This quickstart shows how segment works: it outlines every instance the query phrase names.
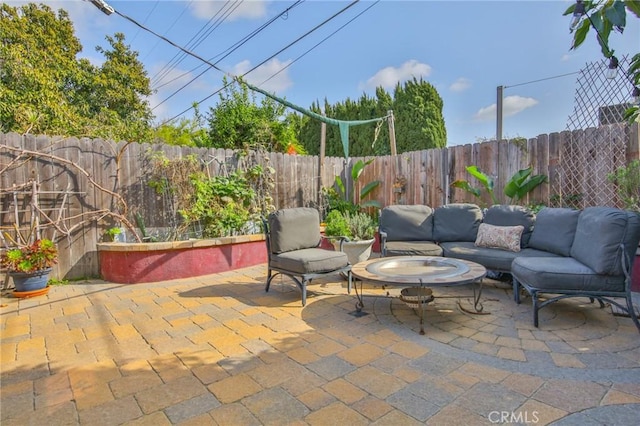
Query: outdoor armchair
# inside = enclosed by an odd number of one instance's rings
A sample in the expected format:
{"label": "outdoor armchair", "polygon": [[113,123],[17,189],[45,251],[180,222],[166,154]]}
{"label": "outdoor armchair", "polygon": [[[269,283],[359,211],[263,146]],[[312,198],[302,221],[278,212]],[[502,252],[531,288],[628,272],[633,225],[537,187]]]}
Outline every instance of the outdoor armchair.
{"label": "outdoor armchair", "polygon": [[329,274],[345,274],[348,281],[348,290],[350,294],[352,282],[351,266],[345,253],[341,251],[336,251],[320,248],[321,238],[319,212],[313,208],[297,208],[281,209],[269,215],[267,219],[263,221],[265,229],[268,258],[268,275],[265,289],[268,293],[272,279],[279,274],[288,276],[295,282],[302,292],[302,305],[306,306],[307,284],[314,278]]}

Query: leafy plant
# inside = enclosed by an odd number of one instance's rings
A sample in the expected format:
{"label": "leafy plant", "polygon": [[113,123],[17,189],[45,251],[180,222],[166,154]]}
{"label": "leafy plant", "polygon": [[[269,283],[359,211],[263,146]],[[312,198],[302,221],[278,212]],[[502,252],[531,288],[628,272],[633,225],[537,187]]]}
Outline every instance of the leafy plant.
{"label": "leafy plant", "polygon": [[250,207],[256,193],[249,185],[244,175],[238,172],[234,172],[228,176],[217,176],[207,180],[202,174],[194,175],[191,179],[195,189],[189,209],[179,211],[188,223],[199,222],[203,228],[203,237],[214,237],[234,235],[244,232],[245,225],[252,217]]}
{"label": "leafy plant", "polygon": [[[466,167],[467,172],[477,179],[490,196],[494,205],[499,203],[494,193],[494,180],[490,177],[482,172],[474,165]],[[477,197],[481,197],[481,189],[473,187],[467,180],[455,180],[450,186],[462,189],[472,194]]]}
{"label": "leafy plant", "polygon": [[52,241],[47,239],[39,239],[31,244],[19,248],[9,249],[0,256],[0,264],[12,272],[22,272],[26,273],[33,272],[49,268],[56,264],[58,260],[58,250]]}
{"label": "leafy plant", "polygon": [[330,236],[343,236],[355,241],[362,240],[369,240],[374,238],[376,229],[376,222],[371,216],[364,212],[342,212],[338,210],[332,210],[327,216],[325,223],[325,235]]}
{"label": "leafy plant", "polygon": [[336,210],[343,212],[348,212],[355,213],[369,207],[380,208],[381,206],[379,202],[375,200],[364,200],[364,198],[380,185],[381,181],[377,180],[367,183],[360,189],[359,202],[354,201],[356,189],[359,189],[359,180],[366,166],[372,163],[375,159],[371,159],[367,161],[359,160],[352,166],[351,173],[351,188],[347,188],[345,184],[340,176],[336,176],[335,179],[337,190],[333,188],[325,189],[324,192],[327,197],[329,206],[329,211]]}
{"label": "leafy plant", "polygon": [[106,240],[111,241],[115,241],[117,236],[121,234],[122,230],[118,227],[111,227],[105,232],[105,236]]}
{"label": "leafy plant", "polygon": [[[600,46],[602,54],[605,58],[611,59],[615,58],[614,51],[610,46],[609,37],[612,31],[616,31],[622,34],[627,24],[627,10],[630,18],[640,18],[640,1],[622,1],[600,0],[584,1],[580,0],[570,5],[562,15],[572,15],[570,30],[573,35],[572,50],[578,48],[585,40],[592,26],[595,30],[597,42]],[[636,52],[632,57],[626,72],[626,77],[635,91],[640,83],[640,53]],[[626,109],[624,117],[629,123],[638,122],[640,118],[640,105],[632,104]],[[633,31],[630,36],[634,37]]]}
{"label": "leafy plant", "polygon": [[531,166],[515,173],[507,183],[504,189],[504,194],[512,200],[520,201],[524,199],[527,194],[543,183],[547,181],[547,175],[537,175],[531,176],[533,169]]}
{"label": "leafy plant", "polygon": [[608,180],[616,184],[618,195],[623,203],[625,209],[638,212],[640,213],[640,160],[634,160],[626,166],[618,167],[615,172],[608,175]]}
{"label": "leafy plant", "polygon": [[[538,175],[530,176],[534,168],[530,167],[520,170],[513,175],[506,184],[504,190],[504,195],[510,199],[510,203],[522,201],[530,192],[543,183],[547,181],[547,176],[543,175]],[[483,188],[473,187],[467,180],[456,180],[450,186],[462,189],[472,194],[477,197],[481,197],[481,192],[482,188],[489,194],[494,205],[499,203],[494,191],[494,180],[489,176],[479,170],[477,166],[474,165],[466,167],[466,170],[479,181]]]}

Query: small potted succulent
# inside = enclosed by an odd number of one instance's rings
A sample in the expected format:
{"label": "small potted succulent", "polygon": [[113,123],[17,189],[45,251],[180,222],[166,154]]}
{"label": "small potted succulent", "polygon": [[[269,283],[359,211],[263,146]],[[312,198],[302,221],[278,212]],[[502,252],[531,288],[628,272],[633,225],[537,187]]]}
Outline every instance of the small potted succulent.
{"label": "small potted succulent", "polygon": [[[371,253],[372,247],[375,241],[376,224],[373,218],[365,212],[342,212],[338,210],[333,210],[329,212],[325,221],[325,235],[328,237],[346,237],[346,239],[342,244],[342,250],[347,254],[349,261],[352,265],[368,259]],[[336,250],[340,250],[340,241],[334,241],[333,243]]]}
{"label": "small potted succulent", "polygon": [[29,292],[39,290],[46,288],[48,278],[53,266],[58,262],[58,250],[52,241],[47,239],[39,239],[31,243],[18,248],[9,249],[0,255],[0,265],[7,269],[8,273],[12,278],[14,283],[16,292]]}

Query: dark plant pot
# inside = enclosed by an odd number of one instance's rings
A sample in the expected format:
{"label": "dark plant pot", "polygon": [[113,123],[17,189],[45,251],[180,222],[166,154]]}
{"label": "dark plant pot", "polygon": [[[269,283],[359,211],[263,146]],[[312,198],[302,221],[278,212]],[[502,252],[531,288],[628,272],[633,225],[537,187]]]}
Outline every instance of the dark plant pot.
{"label": "dark plant pot", "polygon": [[9,274],[12,278],[14,283],[16,292],[25,292],[37,290],[45,288],[47,285],[50,273],[52,268],[41,270],[30,273],[16,272],[10,272]]}

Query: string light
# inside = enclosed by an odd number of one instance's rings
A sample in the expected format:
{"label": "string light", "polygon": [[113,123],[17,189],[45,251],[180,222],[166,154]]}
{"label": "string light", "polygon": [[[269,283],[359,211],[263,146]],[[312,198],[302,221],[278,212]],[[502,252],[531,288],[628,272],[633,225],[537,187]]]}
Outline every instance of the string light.
{"label": "string light", "polygon": [[632,94],[633,101],[635,105],[640,106],[640,88],[636,86],[635,85]]}
{"label": "string light", "polygon": [[570,24],[570,30],[572,31],[576,28],[582,17],[585,13],[585,7],[582,1],[583,0],[577,0],[574,10],[573,15],[573,17]]}
{"label": "string light", "polygon": [[619,62],[618,60],[615,56],[611,56],[610,59],[607,71],[606,72],[606,78],[611,80],[616,78],[618,69]]}

